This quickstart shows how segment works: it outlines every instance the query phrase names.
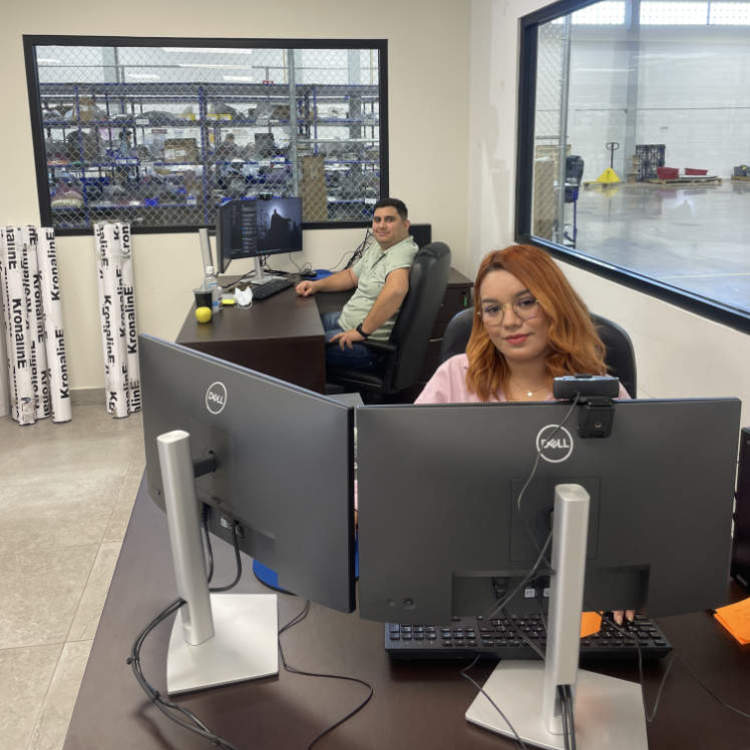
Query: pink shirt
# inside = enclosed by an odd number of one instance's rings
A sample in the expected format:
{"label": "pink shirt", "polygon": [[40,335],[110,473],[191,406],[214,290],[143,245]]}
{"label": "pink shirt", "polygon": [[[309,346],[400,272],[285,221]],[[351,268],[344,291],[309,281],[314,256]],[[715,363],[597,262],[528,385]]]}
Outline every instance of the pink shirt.
{"label": "pink shirt", "polygon": [[[458,354],[445,361],[436,371],[414,403],[419,404],[464,403],[479,403],[480,399],[477,394],[469,390],[466,383],[466,375],[468,368],[468,359],[466,354]],[[492,400],[500,402],[508,401],[500,388]],[[623,399],[631,398],[621,383],[618,398]],[[545,400],[551,401],[555,399],[550,394]]]}

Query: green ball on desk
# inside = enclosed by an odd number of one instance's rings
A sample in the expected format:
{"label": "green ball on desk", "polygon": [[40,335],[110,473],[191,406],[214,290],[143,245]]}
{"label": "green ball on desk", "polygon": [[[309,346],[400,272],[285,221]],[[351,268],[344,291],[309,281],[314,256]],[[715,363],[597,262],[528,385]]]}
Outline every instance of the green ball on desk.
{"label": "green ball on desk", "polygon": [[200,323],[207,323],[211,321],[212,317],[212,313],[211,308],[203,306],[197,308],[195,312],[196,320]]}

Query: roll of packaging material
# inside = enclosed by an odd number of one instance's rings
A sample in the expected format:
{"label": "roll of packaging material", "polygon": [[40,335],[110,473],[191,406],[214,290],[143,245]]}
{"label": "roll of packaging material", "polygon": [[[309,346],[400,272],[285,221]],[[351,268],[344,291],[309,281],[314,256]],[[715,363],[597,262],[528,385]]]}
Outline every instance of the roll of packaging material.
{"label": "roll of packaging material", "polygon": [[37,256],[40,286],[45,325],[45,345],[47,364],[49,371],[49,382],[50,398],[53,423],[70,422],[72,415],[70,389],[66,355],[60,284],[57,261],[54,229],[43,227],[38,234]]}
{"label": "roll of packaging material", "polygon": [[22,425],[33,424],[36,420],[35,414],[34,391],[32,380],[30,333],[28,326],[27,308],[23,277],[23,240],[21,227],[7,226],[5,230],[5,271],[7,278],[8,302],[8,314],[7,323],[11,329],[9,357],[15,378],[16,421]]}
{"label": "roll of packaging material", "polygon": [[[105,394],[108,394],[110,389],[110,367],[107,360],[107,341],[104,332],[104,319],[103,315],[104,305],[104,265],[107,261],[107,246],[108,242],[105,236],[105,223],[94,223],[94,234],[96,265],[99,311],[102,330],[102,345],[104,364],[104,384]],[[109,398],[105,398],[106,409],[108,413],[112,413],[110,406]]]}
{"label": "roll of packaging material", "polygon": [[134,282],[134,269],[130,225],[123,222],[120,226],[121,248],[122,287],[123,296],[122,301],[126,339],[128,396],[128,407],[129,413],[140,411],[141,405],[140,373],[139,366],[136,312]]}
{"label": "roll of packaging material", "polygon": [[7,404],[11,418],[17,421],[17,401],[15,373],[11,360],[12,342],[12,331],[10,311],[8,304],[9,300],[9,293],[7,279],[6,228],[0,226],[0,303],[2,307],[2,326],[3,330],[2,337],[3,342],[2,361],[3,373],[7,374],[7,379],[2,379],[3,391],[3,404]]}
{"label": "roll of packaging material", "polygon": [[27,225],[22,228],[24,241],[23,250],[24,291],[26,295],[27,307],[27,315],[29,323],[32,376],[35,398],[36,419],[42,419],[50,416],[51,410],[49,387],[49,374],[46,360],[44,317],[39,280],[38,259],[38,229],[32,225]]}
{"label": "roll of packaging material", "polygon": [[105,388],[107,411],[117,418],[127,417],[128,413],[127,390],[127,368],[126,337],[123,322],[123,308],[121,300],[122,288],[122,270],[120,262],[121,248],[121,236],[120,227],[114,223],[105,223],[99,244],[99,261],[102,283],[102,299],[101,316],[105,358]]}

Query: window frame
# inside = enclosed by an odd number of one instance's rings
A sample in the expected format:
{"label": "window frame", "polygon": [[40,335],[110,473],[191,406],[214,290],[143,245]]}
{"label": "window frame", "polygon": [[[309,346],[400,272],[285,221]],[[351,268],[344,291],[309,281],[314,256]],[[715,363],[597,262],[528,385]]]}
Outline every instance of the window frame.
{"label": "window frame", "polygon": [[[241,48],[298,49],[374,49],[378,51],[379,69],[379,118],[378,129],[379,137],[380,199],[389,196],[388,85],[388,39],[236,38],[151,37],[70,35],[24,35],[23,41],[38,197],[41,225],[54,227],[46,158],[40,87],[35,51],[40,46],[156,47]],[[367,227],[371,222],[364,220],[302,222],[302,229],[346,229]],[[194,232],[198,227],[193,225],[146,227],[139,227],[134,224],[130,230],[135,234],[165,234]],[[92,226],[87,228],[54,228],[57,236],[86,236],[94,230]]]}
{"label": "window frame", "polygon": [[[601,277],[669,303],[688,311],[745,333],[750,333],[750,313],[744,313],[717,300],[710,300],[626,268],[594,257],[531,234],[533,183],[533,167],[538,36],[538,26],[595,3],[599,0],[561,0],[520,18],[518,100],[516,167],[515,219],[514,233],[516,241],[534,244],[544,248],[555,258]],[[629,21],[629,14],[626,10],[626,25]]]}

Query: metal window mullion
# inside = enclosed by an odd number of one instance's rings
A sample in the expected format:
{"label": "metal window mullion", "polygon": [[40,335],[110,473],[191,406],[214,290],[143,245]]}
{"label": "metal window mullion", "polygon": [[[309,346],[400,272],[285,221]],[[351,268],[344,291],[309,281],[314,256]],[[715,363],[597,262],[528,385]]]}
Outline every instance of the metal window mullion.
{"label": "metal window mullion", "polygon": [[559,132],[558,194],[558,201],[557,222],[554,236],[556,242],[561,242],[564,232],[565,184],[567,173],[567,132],[570,74],[571,38],[571,14],[565,16],[564,27],[564,37],[562,53],[561,90]]}
{"label": "metal window mullion", "polygon": [[292,187],[294,196],[299,196],[299,181],[297,151],[297,143],[298,139],[297,124],[296,93],[296,78],[295,61],[296,51],[293,49],[287,50],[288,70],[289,102],[289,158],[291,162]]}

